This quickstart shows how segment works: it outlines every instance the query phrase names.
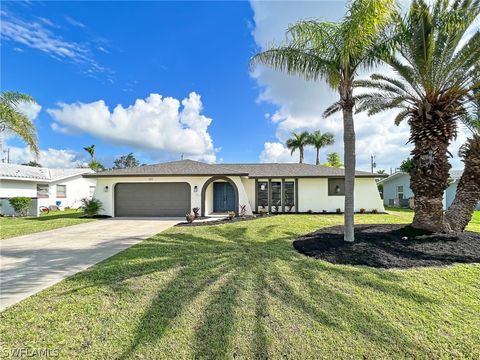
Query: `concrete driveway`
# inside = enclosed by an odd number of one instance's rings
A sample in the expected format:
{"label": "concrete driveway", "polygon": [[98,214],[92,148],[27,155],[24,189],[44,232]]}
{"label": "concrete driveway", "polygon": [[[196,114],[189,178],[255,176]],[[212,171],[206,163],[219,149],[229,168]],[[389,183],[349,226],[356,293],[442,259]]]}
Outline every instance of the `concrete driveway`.
{"label": "concrete driveway", "polygon": [[23,236],[0,240],[0,311],[58,282],[67,277],[85,269],[137,243],[173,226],[182,220],[177,218],[122,218],[101,220]]}

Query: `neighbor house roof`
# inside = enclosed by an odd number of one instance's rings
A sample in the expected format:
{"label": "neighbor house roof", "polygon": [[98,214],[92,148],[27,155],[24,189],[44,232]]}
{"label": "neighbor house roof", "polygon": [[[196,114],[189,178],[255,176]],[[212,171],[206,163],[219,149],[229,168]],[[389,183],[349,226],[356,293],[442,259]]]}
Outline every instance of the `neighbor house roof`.
{"label": "neighbor house roof", "polygon": [[[127,176],[208,176],[221,175],[226,176],[230,175],[247,176],[254,178],[258,178],[275,177],[280,178],[291,177],[344,177],[344,169],[307,164],[277,163],[255,164],[208,164],[201,162],[189,160],[176,161],[152,165],[148,165],[123,169],[111,170],[86,175],[86,177],[104,177]],[[374,174],[368,172],[356,171],[356,177],[382,177],[382,175]]]}
{"label": "neighbor house roof", "polygon": [[[385,178],[378,182],[378,184],[381,184],[389,182],[393,180],[402,176],[409,176],[409,174],[405,172],[398,171],[391,175],[386,178]],[[451,170],[450,169],[449,174],[450,179],[454,180],[454,181],[458,180],[461,176],[463,172],[463,170]]]}
{"label": "neighbor house roof", "polygon": [[79,175],[93,173],[93,170],[86,168],[64,169],[53,169],[36,167],[13,164],[0,163],[0,179],[7,180],[36,181],[52,182]]}

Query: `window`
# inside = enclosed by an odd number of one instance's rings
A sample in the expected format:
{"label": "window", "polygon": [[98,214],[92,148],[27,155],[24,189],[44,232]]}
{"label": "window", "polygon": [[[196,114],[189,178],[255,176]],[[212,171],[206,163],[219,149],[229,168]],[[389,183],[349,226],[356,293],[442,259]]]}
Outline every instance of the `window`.
{"label": "window", "polygon": [[404,190],[403,186],[397,186],[397,198],[400,199],[404,199]]}
{"label": "window", "polygon": [[281,211],[281,182],[271,182],[271,190],[272,188],[271,199],[272,203],[271,204],[273,208],[276,212]]}
{"label": "window", "polygon": [[328,179],[328,195],[331,196],[344,196],[345,194],[345,180],[343,179]]}
{"label": "window", "polygon": [[269,207],[268,206],[268,182],[258,182],[257,194],[258,198],[258,205],[263,208]]}
{"label": "window", "polygon": [[294,182],[285,182],[284,185],[284,200],[285,210],[290,212],[292,208],[295,204],[294,193]]}
{"label": "window", "polygon": [[57,198],[65,198],[66,196],[66,185],[56,185],[56,194]]}
{"label": "window", "polygon": [[49,185],[47,184],[37,184],[37,198],[48,198],[49,196]]}
{"label": "window", "polygon": [[90,186],[89,189],[89,196],[92,197],[94,196],[95,191],[96,187],[94,186]]}

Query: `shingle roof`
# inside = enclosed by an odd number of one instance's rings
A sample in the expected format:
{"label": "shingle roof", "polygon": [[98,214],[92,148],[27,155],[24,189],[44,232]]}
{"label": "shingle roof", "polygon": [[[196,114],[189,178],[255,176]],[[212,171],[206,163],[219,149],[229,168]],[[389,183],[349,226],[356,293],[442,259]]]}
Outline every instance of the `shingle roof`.
{"label": "shingle roof", "polygon": [[[86,177],[103,177],[126,176],[196,176],[231,175],[248,176],[253,178],[266,177],[344,177],[344,169],[307,164],[279,163],[253,164],[208,164],[201,162],[190,160],[176,161],[151,165],[122,169],[105,171],[93,174],[86,175]],[[357,171],[356,177],[380,177],[380,175],[367,172]]]}
{"label": "shingle roof", "polygon": [[[382,184],[388,182],[389,182],[394,179],[405,175],[409,177],[409,174],[405,172],[398,171],[391,175],[386,178],[385,178],[378,182],[378,184]],[[459,180],[463,172],[463,170],[451,170],[450,169],[449,174],[450,179],[455,180],[453,181]]]}
{"label": "shingle roof", "polygon": [[64,169],[54,169],[35,167],[13,164],[0,163],[0,178],[5,179],[19,179],[40,180],[48,182],[55,181],[73,176],[92,173],[94,172],[90,169],[86,168]]}

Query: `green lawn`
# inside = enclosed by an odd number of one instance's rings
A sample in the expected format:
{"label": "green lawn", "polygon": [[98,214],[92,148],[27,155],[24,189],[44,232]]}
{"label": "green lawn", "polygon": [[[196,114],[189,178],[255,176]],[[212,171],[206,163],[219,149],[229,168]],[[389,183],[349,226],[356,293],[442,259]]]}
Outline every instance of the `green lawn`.
{"label": "green lawn", "polygon": [[[446,267],[388,271],[364,267],[335,265],[309,258],[294,252],[292,239],[321,227],[341,223],[343,217],[336,215],[285,215],[231,224],[203,227],[176,227],[143,242],[18,304],[0,314],[0,333],[2,353],[7,355],[13,348],[58,349],[61,359],[192,358],[216,359],[231,358],[249,359],[338,358],[476,358],[480,352],[480,265],[458,265]],[[409,223],[411,212],[392,212],[388,215],[357,215],[357,223]]]}
{"label": "green lawn", "polygon": [[0,217],[0,239],[29,234],[32,233],[44,231],[77,224],[85,222],[93,221],[92,219],[80,218],[83,214],[81,211],[73,210],[67,210],[60,212],[61,211],[51,212],[46,215],[42,215],[39,217],[28,217],[24,218],[14,217]]}

